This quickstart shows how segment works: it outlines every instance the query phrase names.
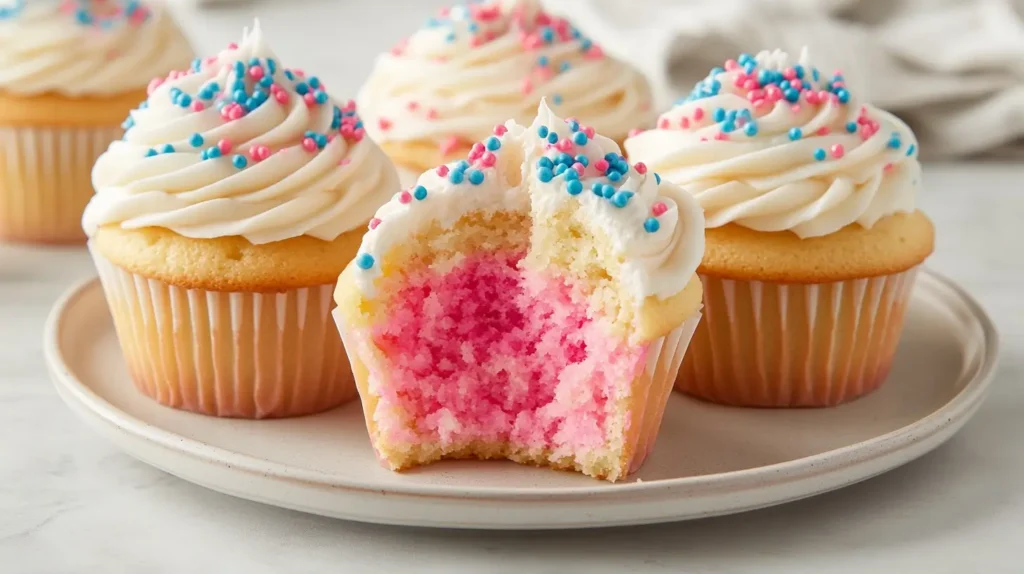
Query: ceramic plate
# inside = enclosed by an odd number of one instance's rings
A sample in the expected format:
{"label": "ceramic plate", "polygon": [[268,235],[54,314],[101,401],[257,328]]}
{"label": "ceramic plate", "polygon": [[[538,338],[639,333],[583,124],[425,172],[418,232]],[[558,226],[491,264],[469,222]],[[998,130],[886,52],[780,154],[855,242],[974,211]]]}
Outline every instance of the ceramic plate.
{"label": "ceramic plate", "polygon": [[766,410],[719,407],[676,394],[670,400],[656,448],[641,471],[624,482],[609,485],[577,474],[525,467],[506,462],[444,462],[398,475],[379,466],[369,445],[358,403],[318,416],[287,420],[247,421],[210,418],[161,407],[138,393],[129,380],[100,285],[94,279],[72,289],[55,307],[47,325],[45,346],[51,375],[62,398],[88,424],[134,457],[186,480],[239,497],[317,514],[366,522],[442,527],[521,529],[594,527],[674,521],[745,511],[803,498],[858,482],[908,462],[944,443],[969,419],[981,403],[993,373],[997,352],[997,337],[990,320],[971,298],[949,281],[925,271],[919,275],[898,355],[888,380],[880,391],[855,402],[832,409]]}

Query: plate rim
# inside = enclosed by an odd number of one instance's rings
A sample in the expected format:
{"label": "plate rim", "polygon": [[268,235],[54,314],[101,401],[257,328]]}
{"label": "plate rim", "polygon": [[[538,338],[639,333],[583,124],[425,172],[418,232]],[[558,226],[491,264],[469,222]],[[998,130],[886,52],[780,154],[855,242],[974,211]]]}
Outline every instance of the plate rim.
{"label": "plate rim", "polygon": [[994,323],[979,302],[952,280],[930,269],[922,268],[914,293],[923,285],[938,292],[943,300],[959,300],[980,329],[982,355],[967,384],[940,408],[905,426],[854,444],[808,456],[763,466],[712,474],[638,482],[634,481],[574,487],[513,487],[436,485],[389,485],[385,488],[371,481],[342,480],[326,472],[296,468],[218,447],[158,427],[121,410],[101,397],[77,378],[64,360],[60,343],[61,325],[68,309],[92,290],[102,289],[97,277],[85,278],[75,283],[56,301],[46,321],[44,332],[44,355],[58,393],[66,402],[65,391],[73,394],[81,404],[99,418],[122,431],[199,461],[269,478],[306,483],[316,487],[340,488],[372,495],[402,495],[443,499],[470,499],[536,501],[645,497],[658,495],[667,490],[686,490],[712,486],[716,492],[747,489],[749,484],[760,484],[769,476],[772,484],[798,481],[882,458],[897,451],[908,442],[920,441],[939,433],[950,424],[970,416],[987,394],[998,366],[999,336]]}

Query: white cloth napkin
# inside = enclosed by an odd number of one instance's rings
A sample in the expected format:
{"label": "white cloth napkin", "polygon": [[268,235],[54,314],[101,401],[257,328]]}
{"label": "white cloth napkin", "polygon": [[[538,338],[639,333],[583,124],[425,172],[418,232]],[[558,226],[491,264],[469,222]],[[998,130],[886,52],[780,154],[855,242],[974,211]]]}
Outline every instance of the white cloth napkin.
{"label": "white cloth napkin", "polygon": [[824,72],[842,68],[849,86],[864,100],[902,116],[918,134],[923,156],[935,158],[985,153],[1024,155],[1024,0],[628,0],[548,0],[551,8],[567,14],[609,51],[631,61],[649,75],[664,109],[677,97],[683,96],[713,67],[743,52],[780,48],[797,55],[803,46],[809,47],[811,58]]}

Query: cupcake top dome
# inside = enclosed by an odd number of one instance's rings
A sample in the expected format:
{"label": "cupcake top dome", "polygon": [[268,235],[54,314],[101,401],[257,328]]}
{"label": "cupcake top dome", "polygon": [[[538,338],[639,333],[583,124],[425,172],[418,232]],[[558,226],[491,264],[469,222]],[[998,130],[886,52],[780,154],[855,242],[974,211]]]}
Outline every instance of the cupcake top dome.
{"label": "cupcake top dome", "polygon": [[803,238],[828,235],[856,222],[867,229],[886,215],[914,211],[921,170],[915,136],[905,123],[889,113],[859,101],[847,86],[841,72],[826,74],[812,65],[805,49],[797,60],[780,51],[745,54],[714,69],[688,95],[659,117],[656,128],[630,137],[624,145],[630,159],[643,161],[694,195],[704,209],[708,228],[734,223],[760,232],[789,231]]}
{"label": "cupcake top dome", "polygon": [[0,91],[26,96],[53,93],[71,97],[115,95],[144,88],[152,77],[165,74],[170,70],[186,66],[192,57],[192,50],[176,24],[161,5],[145,3],[138,0],[7,0],[0,3]]}
{"label": "cupcake top dome", "polygon": [[471,142],[485,138],[494,124],[512,118],[523,124],[529,122],[542,97],[559,113],[589,122],[598,132],[621,141],[631,129],[654,120],[648,83],[637,70],[609,56],[565,19],[545,12],[537,0],[486,0],[446,8],[388,53],[382,54],[359,97],[370,134],[378,141],[430,141],[440,146],[443,155],[457,148],[460,141]]}
{"label": "cupcake top dome", "polygon": [[449,227],[467,213],[508,210],[530,213],[534,219],[549,220],[566,211],[609,240],[612,250],[620,261],[620,281],[640,306],[648,296],[665,299],[682,292],[692,278],[704,251],[704,223],[701,209],[691,196],[639,163],[630,166],[620,154],[617,144],[574,119],[561,119],[542,100],[530,127],[524,127],[512,120],[492,128],[492,135],[474,146],[467,159],[443,165],[422,174],[415,186],[398,194],[377,212],[363,241],[355,263],[360,270],[355,279],[363,293],[372,294],[374,281],[381,273],[379,259],[397,243],[437,222]]}
{"label": "cupcake top dome", "polygon": [[305,235],[328,241],[365,224],[379,205],[399,187],[397,173],[382,151],[366,136],[354,103],[335,103],[318,77],[285,67],[270,50],[258,24],[237,44],[232,44],[215,56],[195,60],[190,69],[151,81],[148,99],[126,119],[124,140],[114,142],[96,163],[92,179],[97,192],[84,213],[83,226],[90,236],[101,226],[115,224],[123,228],[162,227],[191,238],[242,236],[256,245]]}

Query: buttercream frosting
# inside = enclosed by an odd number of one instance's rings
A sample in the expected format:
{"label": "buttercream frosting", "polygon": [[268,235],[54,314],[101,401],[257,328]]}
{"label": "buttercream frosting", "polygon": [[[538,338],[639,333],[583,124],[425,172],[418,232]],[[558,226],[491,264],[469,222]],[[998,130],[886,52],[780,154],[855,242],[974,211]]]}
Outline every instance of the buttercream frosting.
{"label": "buttercream frosting", "polygon": [[602,49],[564,19],[544,12],[537,0],[492,0],[447,8],[393,50],[378,57],[374,70],[358,96],[372,138],[382,142],[432,142],[445,154],[462,142],[478,141],[488,135],[492,126],[509,118],[528,124],[543,97],[563,116],[579,118],[602,133],[621,141],[631,129],[654,121],[649,86],[639,71],[605,54]]}
{"label": "buttercream frosting", "polygon": [[657,127],[629,138],[624,146],[630,159],[642,161],[694,195],[704,209],[708,228],[733,223],[762,232],[790,231],[803,238],[827,235],[853,223],[868,228],[885,215],[913,211],[921,179],[916,137],[903,121],[882,110],[856,100],[839,73],[826,76],[810,63],[806,49],[797,60],[780,51],[746,55],[715,69],[684,99],[658,118]]}
{"label": "buttercream frosting", "polygon": [[185,72],[171,74],[165,81],[152,83],[149,100],[129,116],[123,141],[114,142],[95,164],[92,181],[97,192],[84,213],[83,226],[90,236],[103,225],[116,224],[123,228],[162,227],[193,239],[240,235],[256,245],[305,235],[329,241],[366,223],[378,207],[399,189],[398,176],[391,162],[365,134],[353,103],[335,105],[318,78],[282,67],[268,46],[258,25],[240,41]]}
{"label": "buttercream frosting", "polygon": [[450,226],[466,213],[504,211],[530,212],[539,218],[569,209],[577,210],[581,220],[607,237],[621,261],[620,278],[640,306],[647,297],[667,298],[682,291],[694,274],[704,252],[703,215],[697,202],[680,188],[640,165],[627,165],[616,143],[573,120],[562,120],[542,101],[531,126],[526,128],[512,120],[494,129],[494,135],[474,147],[467,161],[454,162],[421,174],[416,186],[401,193],[379,209],[362,243],[356,264],[363,269],[355,277],[363,293],[372,293],[381,267],[376,263],[391,247],[433,223]]}
{"label": "buttercream frosting", "polygon": [[145,88],[151,78],[188,65],[192,58],[192,49],[176,24],[162,5],[123,0],[90,1],[56,0],[8,0],[5,6],[0,5],[0,90],[21,96],[51,93],[72,97],[113,95]]}

